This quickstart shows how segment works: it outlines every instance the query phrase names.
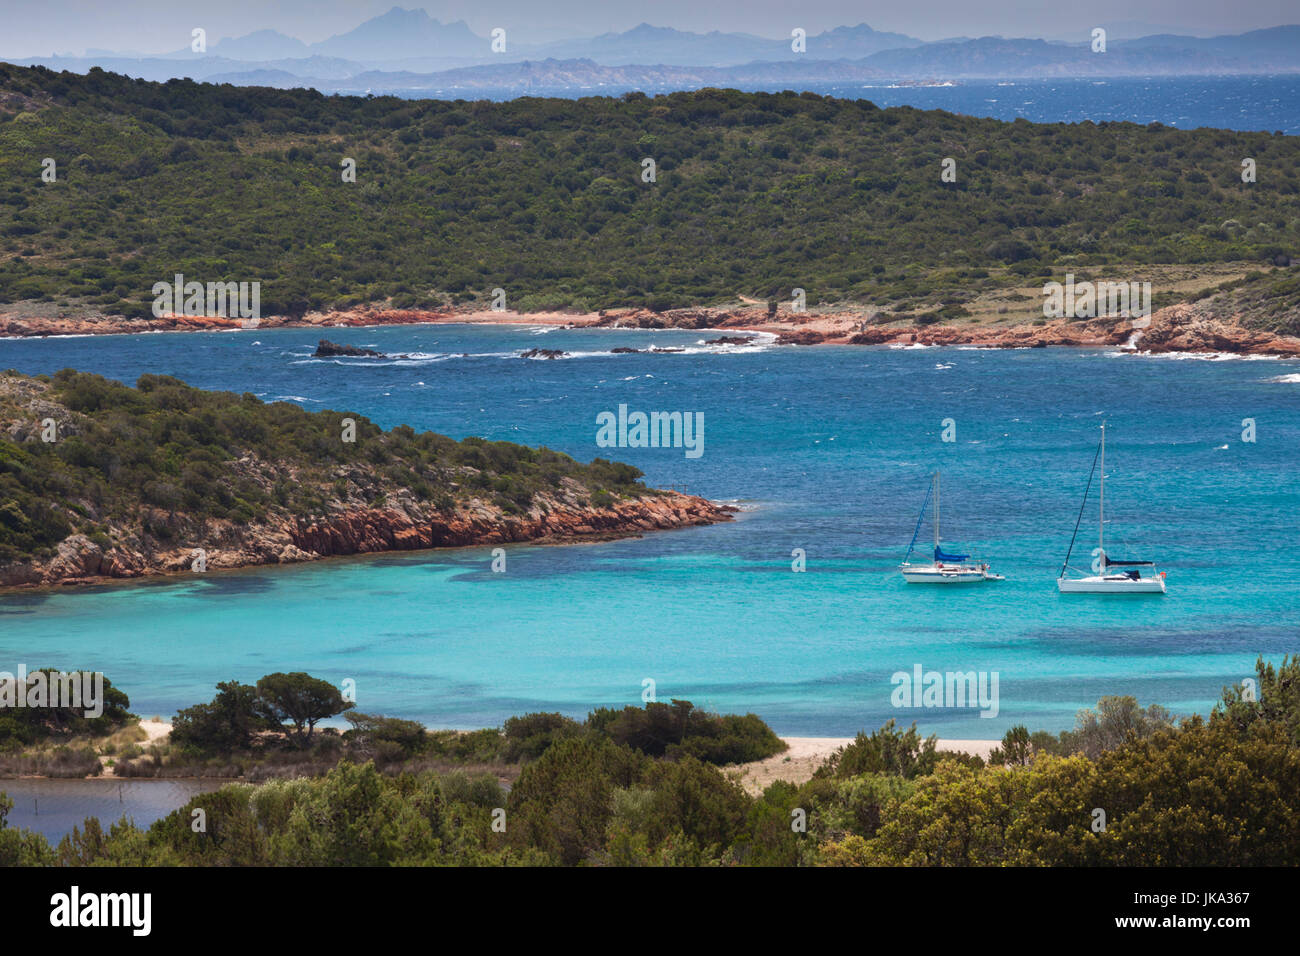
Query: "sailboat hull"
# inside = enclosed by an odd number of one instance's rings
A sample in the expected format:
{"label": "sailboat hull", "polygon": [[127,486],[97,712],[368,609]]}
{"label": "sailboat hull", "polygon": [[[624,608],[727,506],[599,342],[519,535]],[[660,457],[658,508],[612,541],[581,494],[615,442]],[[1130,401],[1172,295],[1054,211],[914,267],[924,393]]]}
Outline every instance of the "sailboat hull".
{"label": "sailboat hull", "polygon": [[[1166,587],[1163,574],[1141,577],[1135,572],[1120,574],[1096,574],[1079,578],[1066,578],[1065,573],[1076,540],[1072,535],[1070,547],[1058,578],[1058,589],[1060,593],[1123,594],[1166,594]],[[1080,506],[1080,520],[1091,488],[1093,475],[1100,460],[1100,486],[1098,512],[1098,546],[1094,553],[1098,558],[1098,562],[1094,567],[1102,570],[1112,565],[1154,567],[1154,562],[1123,561],[1112,562],[1107,558],[1104,541],[1105,517],[1105,477],[1106,423],[1102,422],[1098,451],[1084,496],[1084,504]],[[1075,537],[1079,529],[1076,521]]]}
{"label": "sailboat hull", "polygon": [[907,583],[918,584],[961,584],[976,583],[992,580],[1002,580],[1002,575],[990,575],[987,571],[976,568],[964,568],[921,566],[901,568],[902,576]]}
{"label": "sailboat hull", "polygon": [[[906,582],[912,584],[939,584],[943,585],[964,584],[1004,580],[1002,575],[990,573],[988,563],[964,564],[969,555],[946,555],[940,549],[940,514],[939,505],[940,495],[939,472],[934,472],[931,486],[922,507],[912,541],[900,570]],[[908,560],[912,554],[932,493],[934,501],[934,562],[930,564],[913,564]]]}
{"label": "sailboat hull", "polygon": [[1121,576],[1091,576],[1082,578],[1072,579],[1062,577],[1058,579],[1058,588],[1061,593],[1126,594],[1166,594],[1165,580],[1161,577],[1142,578],[1135,580]]}

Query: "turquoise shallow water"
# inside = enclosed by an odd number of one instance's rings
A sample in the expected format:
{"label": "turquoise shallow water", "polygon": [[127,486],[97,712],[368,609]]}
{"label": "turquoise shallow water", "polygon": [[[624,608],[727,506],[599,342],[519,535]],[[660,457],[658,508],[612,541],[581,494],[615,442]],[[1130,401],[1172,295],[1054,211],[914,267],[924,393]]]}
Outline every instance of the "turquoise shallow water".
{"label": "turquoise shallow water", "polygon": [[[644,679],[654,679],[659,698],[683,697],[718,710],[758,712],[783,734],[846,735],[894,718],[949,737],[997,737],[1014,723],[1058,731],[1105,693],[1129,693],[1181,713],[1207,712],[1224,685],[1251,675],[1257,654],[1276,659],[1300,646],[1294,529],[1300,486],[1300,362],[1141,357],[1105,351],[819,348],[705,349],[703,333],[425,326],[331,331],[334,339],[413,357],[395,360],[316,360],[309,357],[318,333],[296,330],[0,342],[0,366],[41,373],[71,366],[130,381],[143,372],[168,372],[200,385],[361,412],[382,423],[547,445],[586,460],[601,454],[644,468],[648,481],[737,502],[745,511],[731,524],[595,545],[509,548],[506,574],[493,574],[487,548],[367,557],[68,592],[0,597],[0,669],[54,665],[100,669],[127,691],[138,714],[166,714],[211,696],[216,681],[290,669],[357,683],[359,708],[451,727],[490,726],[525,710],[558,710],[581,717],[593,706],[639,703]],[[1114,557],[1155,557],[1169,576],[1164,599],[1061,597],[1055,587],[1103,417],[1111,423],[1107,447],[1108,548]],[[977,547],[1008,580],[954,591],[907,587],[896,573],[933,469],[943,469],[945,540],[955,548]],[[595,446],[596,415],[624,403],[633,409],[703,412],[705,453],[692,461],[679,449],[602,449]],[[999,714],[986,719],[970,708],[894,708],[891,673],[924,669],[998,672]],[[524,361],[517,352],[536,346],[565,349],[572,358]],[[610,347],[686,347],[685,353],[608,355]],[[1080,535],[1082,551],[1095,547],[1096,513],[1090,504]],[[790,571],[795,548],[807,551],[807,572]],[[1257,421],[1257,442],[1240,440],[1246,417]],[[945,418],[956,421],[956,442],[940,440]]]}

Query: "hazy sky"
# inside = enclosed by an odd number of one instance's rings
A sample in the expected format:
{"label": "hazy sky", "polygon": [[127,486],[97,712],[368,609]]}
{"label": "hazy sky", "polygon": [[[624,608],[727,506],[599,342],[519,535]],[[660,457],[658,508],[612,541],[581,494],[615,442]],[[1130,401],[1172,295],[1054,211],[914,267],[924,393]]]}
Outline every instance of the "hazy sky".
{"label": "hazy sky", "polygon": [[188,47],[191,28],[202,26],[211,44],[223,36],[238,36],[268,27],[311,43],[345,31],[397,5],[410,9],[422,8],[443,21],[465,20],[475,32],[486,36],[494,26],[506,26],[515,42],[592,35],[629,28],[643,22],[699,32],[722,30],[788,38],[791,27],[804,27],[810,34],[836,26],[865,22],[877,29],[904,33],[924,39],[997,34],[1007,36],[1086,37],[1091,27],[1135,23],[1200,35],[1231,33],[1300,21],[1298,0],[1125,0],[909,0],[885,2],[758,0],[573,0],[404,0],[149,0],[0,0],[0,56],[19,57],[83,51],[92,48],[158,53]]}

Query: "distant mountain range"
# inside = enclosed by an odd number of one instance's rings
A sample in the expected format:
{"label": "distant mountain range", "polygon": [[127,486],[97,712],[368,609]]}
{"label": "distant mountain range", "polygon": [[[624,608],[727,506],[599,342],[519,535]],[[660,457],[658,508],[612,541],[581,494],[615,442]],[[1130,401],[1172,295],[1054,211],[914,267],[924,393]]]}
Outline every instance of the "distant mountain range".
{"label": "distant mountain range", "polygon": [[[1071,43],[1030,38],[980,37],[927,42],[900,34],[876,31],[865,24],[840,27],[804,38],[804,51],[795,51],[791,38],[772,39],[741,33],[692,33],[644,23],[626,32],[537,44],[518,42],[507,32],[505,52],[493,52],[491,38],[477,35],[464,22],[442,23],[420,10],[395,8],[348,31],[311,45],[270,29],[212,43],[204,54],[185,49],[152,57],[95,50],[82,57],[38,57],[11,62],[82,72],[94,67],[154,81],[182,77],[229,84],[316,88],[324,92],[599,89],[605,93],[639,89],[658,91],[716,86],[758,87],[893,79],[912,82],[989,78],[1261,74],[1300,72],[1300,26],[1282,26],[1235,35],[1206,38],[1165,34],[1110,40],[1105,52],[1092,52],[1090,35]],[[1128,32],[1116,26],[1116,38]]]}

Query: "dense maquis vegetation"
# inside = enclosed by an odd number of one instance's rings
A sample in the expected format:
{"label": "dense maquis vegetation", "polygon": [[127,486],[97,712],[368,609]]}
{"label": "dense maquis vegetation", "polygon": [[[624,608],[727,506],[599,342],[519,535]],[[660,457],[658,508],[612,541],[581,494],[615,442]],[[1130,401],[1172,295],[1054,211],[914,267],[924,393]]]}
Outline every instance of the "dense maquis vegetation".
{"label": "dense maquis vegetation", "polygon": [[[328,513],[330,502],[366,507],[383,505],[390,495],[404,494],[449,511],[472,496],[494,503],[509,515],[525,511],[540,492],[556,492],[567,478],[575,480],[597,504],[612,500],[614,495],[649,494],[636,468],[599,459],[585,466],[563,453],[470,437],[461,441],[402,425],[386,432],[360,414],[333,411],[309,412],[289,402],[264,403],[253,395],[203,391],[169,376],[144,375],[133,388],[96,375],[65,370],[50,378],[0,372],[0,537],[0,562],[42,554],[74,532],[85,534],[106,550],[135,529],[163,545],[182,541],[207,519],[225,519],[242,524],[264,521],[273,514],[307,517]],[[342,441],[345,417],[355,421],[355,442]],[[55,419],[55,441],[43,441],[46,418]]]}
{"label": "dense maquis vegetation", "polygon": [[[87,76],[0,65],[0,289],[4,301],[54,300],[147,317],[154,284],[178,273],[197,281],[262,281],[263,312],[276,315],[386,300],[401,308],[487,300],[494,286],[506,289],[513,307],[685,306],[732,300],[739,294],[775,299],[804,287],[810,300],[912,305],[957,303],[983,286],[1115,264],[1196,263],[1294,256],[1300,234],[1300,139],[1276,134],[1086,122],[1078,125],[1012,123],[804,94],[763,94],[723,90],[571,100],[523,98],[501,103],[322,96],[318,92],[133,80],[93,69]],[[58,182],[42,183],[41,161],[56,160]],[[956,183],[941,183],[941,161],[956,160]],[[1257,182],[1242,183],[1242,160],[1257,162]],[[356,160],[356,182],[343,182],[340,163]],[[641,180],[646,157],[656,162],[657,183]]]}
{"label": "dense maquis vegetation", "polygon": [[[711,764],[724,765],[764,759],[785,749],[783,742],[756,715],[720,715],[698,710],[688,701],[650,702],[643,708],[595,709],[583,723],[557,713],[535,713],[507,719],[501,732],[486,730],[468,733],[426,730],[418,722],[356,712],[331,684],[303,673],[267,675],[254,686],[232,681],[220,683],[213,701],[182,709],[175,720],[167,755],[156,752],[139,764],[118,767],[119,775],[192,774],[210,771],[264,773],[290,755],[290,765],[323,767],[345,759],[357,761],[373,760],[379,767],[406,768],[413,762],[492,763],[515,764],[535,759],[557,742],[585,736],[599,737],[648,756],[675,759],[690,756]],[[314,723],[343,714],[352,728],[341,735],[311,736]]]}
{"label": "dense maquis vegetation", "polygon": [[[25,673],[27,689],[19,691],[17,676],[0,677],[0,750],[50,741],[61,742],[88,735],[107,735],[121,727],[129,717],[129,697],[101,674],[99,689],[93,691],[100,705],[98,715],[87,716],[87,712],[96,709],[92,700],[82,698],[83,691],[71,688],[71,681],[85,688],[83,677],[93,681],[93,671],[63,671],[53,668],[42,668]],[[40,698],[34,695],[39,686]],[[56,691],[56,683],[63,686]]]}
{"label": "dense maquis vegetation", "polygon": [[126,694],[103,675],[88,670],[63,671],[54,668],[0,675],[0,776],[41,776],[55,778],[84,778],[102,773],[101,756],[111,762],[119,755],[140,756],[143,752],[135,743],[148,737],[129,710],[130,702]]}
{"label": "dense maquis vegetation", "polygon": [[[121,821],[106,830],[94,819],[53,847],[38,836],[4,825],[8,806],[0,797],[0,865],[807,865],[1295,865],[1300,848],[1300,659],[1284,658],[1280,666],[1259,661],[1257,700],[1229,688],[1211,716],[1174,723],[1161,708],[1141,708],[1133,698],[1105,698],[1062,735],[1012,730],[988,766],[977,757],[935,752],[935,741],[888,724],[875,734],[860,734],[805,785],[776,782],[752,797],[722,768],[658,742],[623,743],[608,729],[630,711],[593,713],[584,726],[555,714],[526,715],[489,734],[525,764],[507,793],[492,774],[343,760],[319,777],[234,785],[199,797],[145,831]],[[426,732],[416,725],[349,713],[356,733],[390,741],[403,754]],[[681,701],[646,709],[635,727],[691,727],[694,711]],[[194,831],[194,809],[205,810],[206,831]]]}

